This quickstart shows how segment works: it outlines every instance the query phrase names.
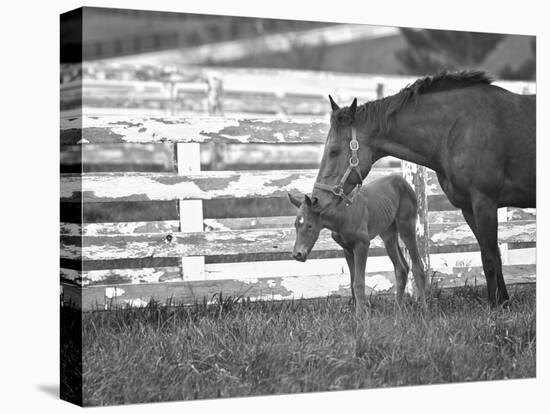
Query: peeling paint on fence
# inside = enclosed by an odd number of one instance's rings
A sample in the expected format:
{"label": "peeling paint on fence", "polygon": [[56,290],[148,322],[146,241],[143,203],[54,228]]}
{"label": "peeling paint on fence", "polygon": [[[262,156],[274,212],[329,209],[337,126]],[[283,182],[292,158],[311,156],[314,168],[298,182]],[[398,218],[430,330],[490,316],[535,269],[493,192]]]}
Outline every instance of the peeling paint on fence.
{"label": "peeling paint on fence", "polygon": [[220,117],[167,117],[163,118],[141,117],[136,118],[111,116],[93,117],[84,117],[80,118],[62,119],[61,130],[61,145],[77,144],[81,139],[86,140],[88,144],[111,143],[152,143],[156,142],[203,143],[207,142],[244,143],[325,143],[329,127],[325,118],[305,118],[286,120],[273,118],[259,119],[243,119]]}
{"label": "peeling paint on fence", "polygon": [[[276,300],[325,297],[330,296],[350,296],[349,278],[338,274],[336,275],[304,276],[300,277],[290,276],[276,278],[237,280],[178,282],[167,284],[135,284],[112,288],[108,297],[104,286],[90,286],[82,289],[82,305],[85,310],[93,309],[104,302],[107,310],[112,306],[142,306],[152,298],[162,304],[192,304],[197,300],[204,298],[210,303],[216,302],[217,295],[221,292],[226,296],[237,298],[248,298],[252,300]],[[486,284],[481,267],[467,267],[465,268],[455,268],[437,269],[431,282],[439,288],[450,288],[466,286],[480,286]],[[536,265],[502,266],[507,284],[536,283]],[[372,278],[378,282],[375,286],[389,286],[388,290],[380,288],[374,290],[370,281],[366,288],[367,294],[394,294],[394,286],[389,287],[395,280],[392,271],[373,274],[367,274],[367,279]]]}
{"label": "peeling paint on fence", "polygon": [[68,282],[74,284],[81,285],[82,283],[82,276],[80,271],[71,269],[67,269],[61,268],[60,271],[60,280],[63,282]]}
{"label": "peeling paint on fence", "polygon": [[302,277],[284,278],[281,280],[281,284],[294,298],[309,297],[324,297],[339,291],[342,287],[349,288],[350,282],[349,277],[341,275],[328,275],[324,276],[316,276],[318,284],[312,284],[309,276]]}
{"label": "peeling paint on fence", "polygon": [[[276,170],[272,171],[207,171],[179,176],[171,173],[103,173],[78,175],[74,174],[68,174],[61,177],[61,201],[105,202],[192,199],[206,199],[262,197],[286,197],[288,192],[297,192],[306,193],[310,192],[317,174],[317,170]],[[378,169],[368,176],[367,183],[380,177],[396,169]]]}
{"label": "peeling paint on fence", "polygon": [[377,292],[387,291],[393,287],[393,284],[388,278],[381,274],[377,274],[365,277],[365,285],[373,290]]}
{"label": "peeling paint on fence", "polygon": [[120,285],[125,284],[162,283],[171,283],[183,280],[180,267],[168,267],[124,269],[90,270],[82,271],[61,268],[61,281],[67,282],[85,287],[90,286]]}
{"label": "peeling paint on fence", "polygon": [[[448,224],[439,224],[430,226],[434,231],[430,230],[430,242],[436,245],[448,245],[471,244],[477,243],[476,239],[468,225],[465,223],[450,223]],[[536,222],[530,221],[513,221],[499,223],[498,233],[499,243],[505,243],[536,242]]]}
{"label": "peeling paint on fence", "polygon": [[105,297],[109,299],[115,298],[119,296],[122,296],[125,292],[125,290],[119,287],[109,287],[105,288]]}
{"label": "peeling paint on fence", "polygon": [[[62,236],[61,256],[66,259],[101,260],[109,260],[125,258],[164,257],[219,255],[230,255],[248,253],[291,252],[295,241],[295,232],[293,228],[279,229],[216,231],[196,233],[172,233],[168,243],[166,234],[147,234],[75,237],[71,236]],[[476,244],[476,240],[466,223],[449,223],[447,224],[435,224],[430,226],[431,247],[466,245]],[[499,227],[499,242],[504,243],[527,242],[536,241],[536,222],[502,222]],[[320,237],[314,248],[314,251],[341,250],[325,231]],[[377,237],[371,243],[371,248],[383,248],[381,240]]]}
{"label": "peeling paint on fence", "polygon": [[136,298],[132,299],[128,299],[124,300],[124,304],[127,306],[132,307],[146,307],[148,304],[148,302],[139,298]]}
{"label": "peeling paint on fence", "polygon": [[[211,232],[160,234],[146,234],[107,236],[74,237],[70,236],[62,237],[62,243],[61,256],[66,259],[101,260],[127,259],[151,257],[168,257],[247,254],[252,253],[268,253],[291,252],[295,241],[295,229],[283,229],[242,230]],[[324,232],[314,247],[314,251],[341,250],[339,246],[333,241],[329,234]],[[371,242],[371,248],[383,248],[383,243],[377,238]],[[168,243],[167,236],[171,236]]]}
{"label": "peeling paint on fence", "polygon": [[84,223],[84,225],[77,223],[61,223],[61,235],[71,236],[86,235],[84,236],[105,235],[115,235],[145,233],[171,233],[179,231],[179,221],[173,220],[167,220],[163,221],[149,221],[102,223]]}

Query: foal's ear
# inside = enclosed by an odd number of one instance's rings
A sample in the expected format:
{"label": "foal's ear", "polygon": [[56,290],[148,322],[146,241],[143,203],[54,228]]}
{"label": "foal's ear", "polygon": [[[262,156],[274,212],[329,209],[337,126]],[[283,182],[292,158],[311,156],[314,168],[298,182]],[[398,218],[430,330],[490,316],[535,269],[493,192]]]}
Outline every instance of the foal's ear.
{"label": "foal's ear", "polygon": [[355,118],[355,116],[357,108],[357,98],[354,98],[353,102],[352,103],[349,108],[349,115],[352,120],[352,122]]}
{"label": "foal's ear", "polygon": [[331,105],[332,110],[333,112],[339,109],[339,106],[336,104],[331,96],[332,95],[328,95]]}
{"label": "foal's ear", "polygon": [[308,195],[305,195],[304,198],[305,204],[309,207],[311,207],[312,203],[312,202]]}
{"label": "foal's ear", "polygon": [[290,193],[287,193],[290,201],[293,205],[299,208],[301,205],[302,204],[301,201]]}

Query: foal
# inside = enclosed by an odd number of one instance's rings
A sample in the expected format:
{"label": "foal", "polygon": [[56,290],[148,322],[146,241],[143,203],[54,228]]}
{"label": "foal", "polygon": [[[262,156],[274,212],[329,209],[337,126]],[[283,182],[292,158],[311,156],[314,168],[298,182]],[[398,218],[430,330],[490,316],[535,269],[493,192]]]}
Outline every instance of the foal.
{"label": "foal", "polygon": [[417,212],[416,196],[412,188],[400,175],[394,174],[381,178],[363,186],[356,194],[352,204],[346,207],[337,203],[318,213],[312,212],[310,199],[306,194],[302,202],[289,193],[289,198],[292,204],[300,209],[295,221],[296,233],[296,240],[293,251],[294,260],[305,262],[319,236],[320,230],[325,227],[332,231],[332,237],[344,250],[344,254],[350,271],[352,296],[358,311],[366,304],[365,287],[365,271],[370,241],[379,234],[382,238],[388,255],[394,267],[396,280],[397,302],[401,305],[409,269],[398,242],[399,234],[409,251],[412,262],[412,270],[418,290],[418,298],[425,306],[425,273],[416,242],[415,231]]}

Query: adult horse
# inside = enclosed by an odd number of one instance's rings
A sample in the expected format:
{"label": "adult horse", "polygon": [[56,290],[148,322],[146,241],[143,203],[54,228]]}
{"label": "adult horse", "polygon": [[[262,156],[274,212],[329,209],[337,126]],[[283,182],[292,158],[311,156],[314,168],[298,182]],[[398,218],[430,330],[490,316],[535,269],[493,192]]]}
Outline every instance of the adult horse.
{"label": "adult horse", "polygon": [[358,106],[355,98],[349,107],[339,108],[329,95],[332,108],[330,127],[317,180],[312,195],[313,210],[321,213],[331,204],[352,201],[354,189],[368,174],[374,161],[389,155],[425,166],[435,171],[442,189],[452,204],[462,210],[465,219],[479,243],[484,272],[487,280],[488,298],[491,305],[501,304],[509,298],[502,273],[502,267],[498,245],[498,231],[497,208],[507,206],[524,208],[536,206],[536,95],[518,95],[491,84],[492,80],[480,71],[463,71],[454,73],[445,72],[419,79],[394,95]]}

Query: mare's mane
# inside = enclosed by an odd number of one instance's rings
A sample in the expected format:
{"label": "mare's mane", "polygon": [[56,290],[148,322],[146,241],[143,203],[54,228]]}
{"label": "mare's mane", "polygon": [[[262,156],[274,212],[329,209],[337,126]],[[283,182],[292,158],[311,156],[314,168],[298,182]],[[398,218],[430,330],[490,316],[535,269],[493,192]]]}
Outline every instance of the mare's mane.
{"label": "mare's mane", "polygon": [[[492,79],[482,71],[476,70],[462,71],[455,72],[443,71],[435,75],[420,78],[393,95],[376,100],[367,102],[357,107],[357,116],[364,116],[366,122],[375,122],[381,130],[387,130],[390,117],[406,105],[412,99],[416,99],[419,95],[439,92],[468,87],[475,85],[485,84],[487,85],[492,83]],[[348,116],[347,107],[338,110],[333,113],[331,118],[331,122],[340,122]]]}

